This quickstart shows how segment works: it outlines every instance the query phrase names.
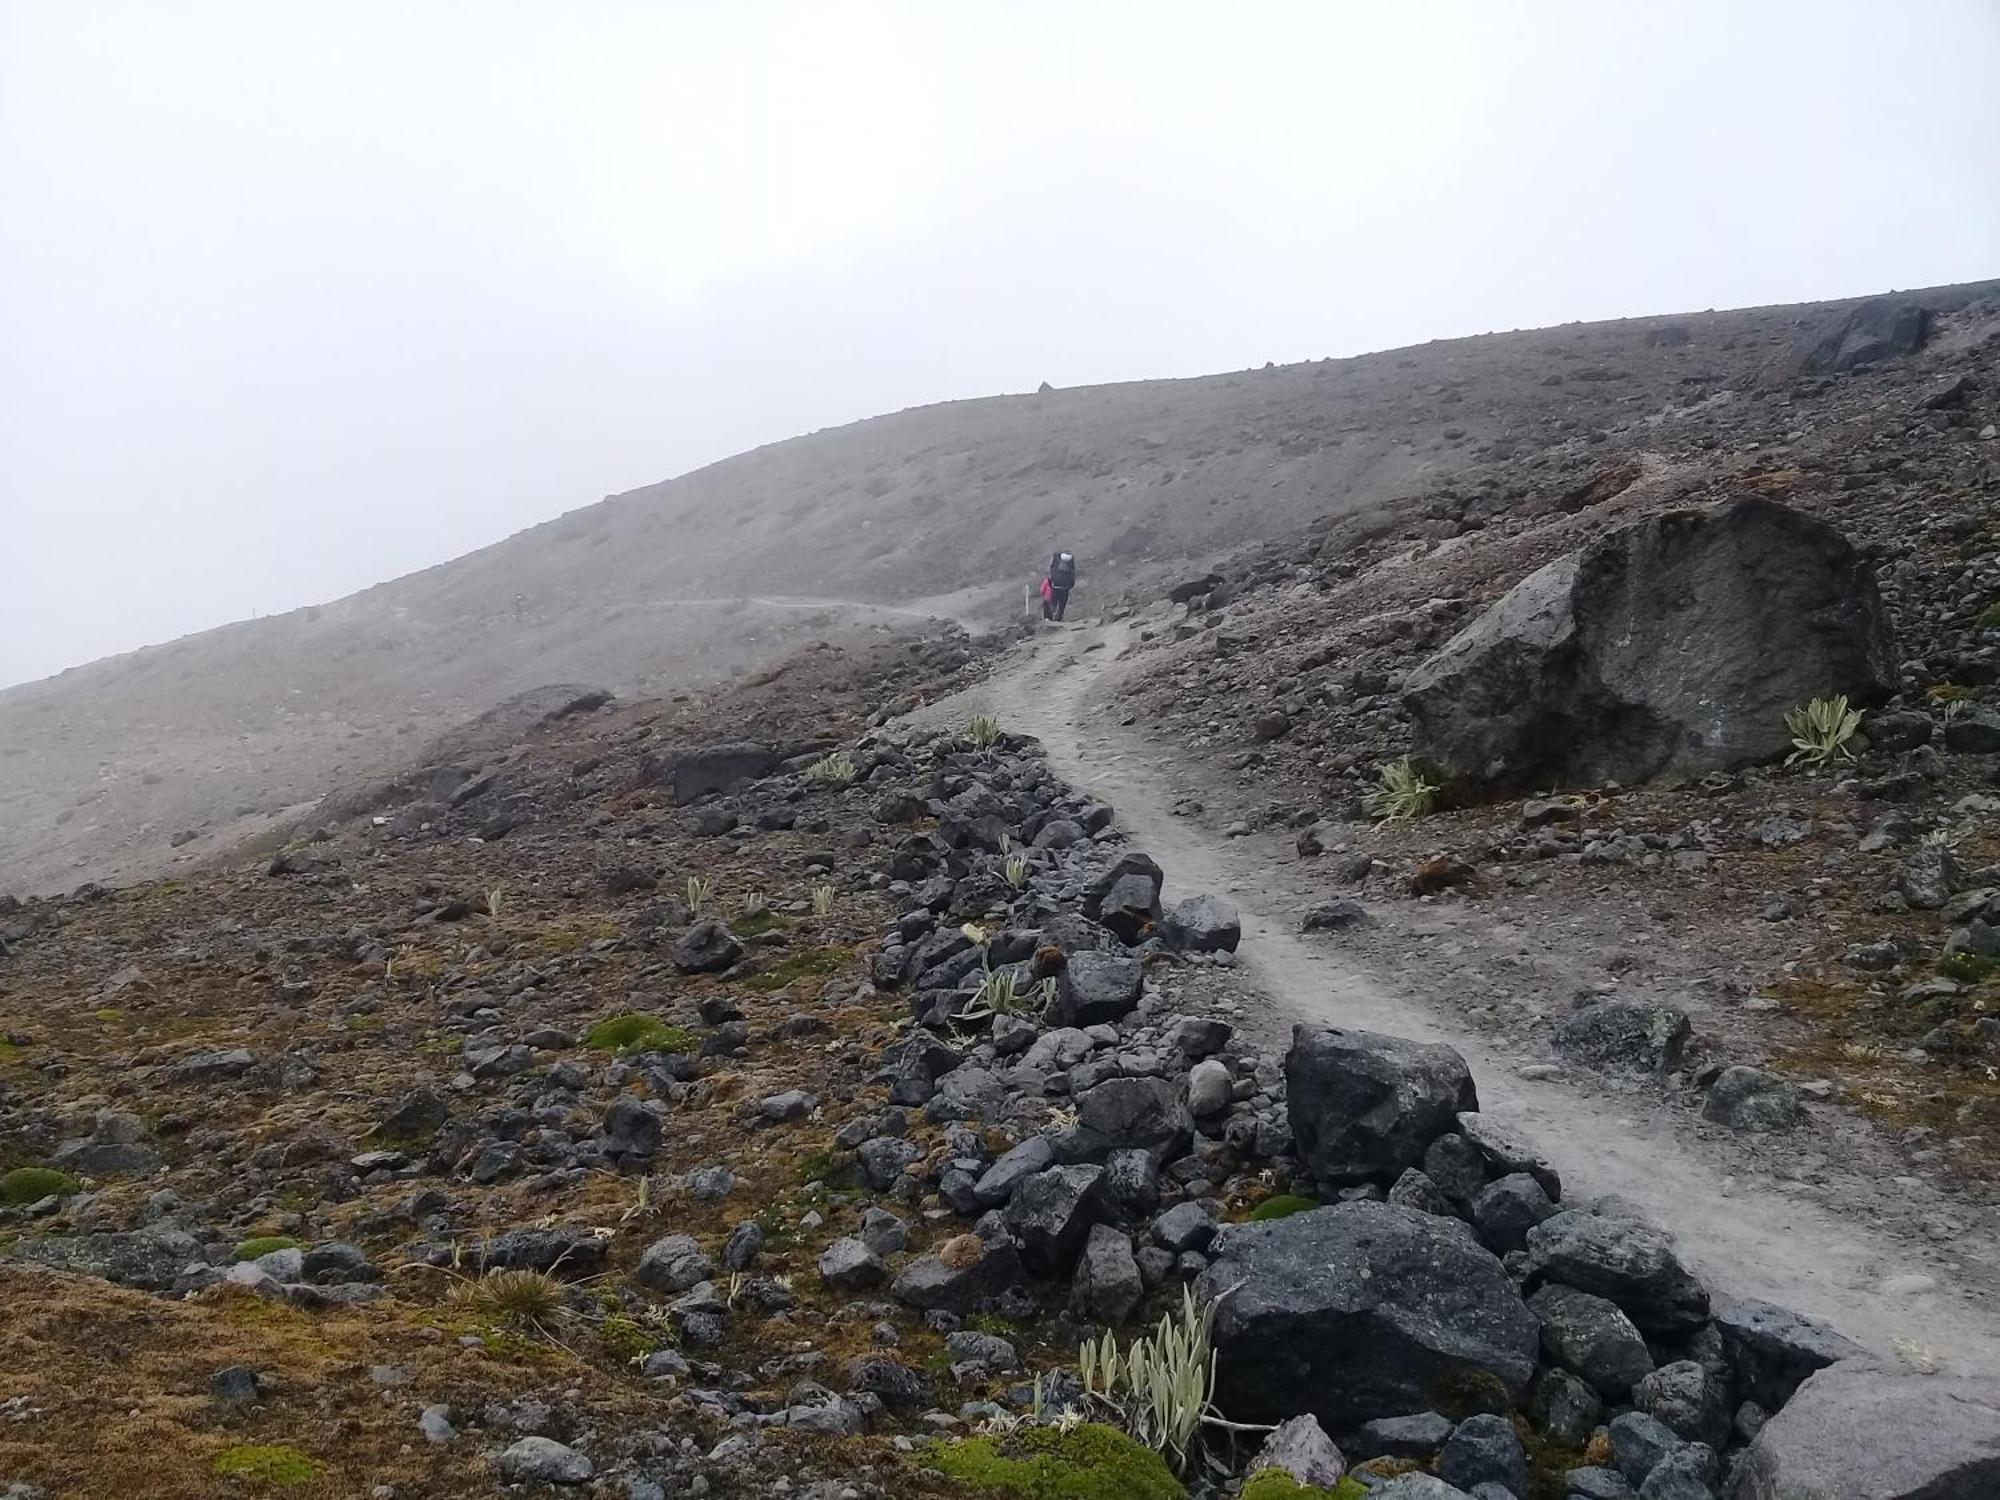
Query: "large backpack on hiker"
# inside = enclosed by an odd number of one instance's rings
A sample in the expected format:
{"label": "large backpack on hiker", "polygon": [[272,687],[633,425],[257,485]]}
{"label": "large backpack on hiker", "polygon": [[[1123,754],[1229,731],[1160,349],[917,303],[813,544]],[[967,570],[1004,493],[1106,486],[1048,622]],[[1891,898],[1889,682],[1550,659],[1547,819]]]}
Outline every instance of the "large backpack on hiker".
{"label": "large backpack on hiker", "polygon": [[1076,566],[1073,554],[1066,552],[1058,552],[1052,558],[1048,575],[1049,581],[1054,588],[1067,589],[1074,586],[1076,575]]}

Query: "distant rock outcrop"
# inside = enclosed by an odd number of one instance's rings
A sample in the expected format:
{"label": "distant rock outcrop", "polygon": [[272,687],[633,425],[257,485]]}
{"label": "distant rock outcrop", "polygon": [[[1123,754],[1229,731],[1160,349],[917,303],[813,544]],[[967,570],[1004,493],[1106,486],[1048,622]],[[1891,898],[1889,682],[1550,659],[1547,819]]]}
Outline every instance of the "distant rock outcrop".
{"label": "distant rock outcrop", "polygon": [[1843,373],[1862,365],[1905,356],[1921,348],[1929,332],[1933,314],[1923,304],[1907,299],[1884,297],[1871,299],[1844,312],[1810,326],[1795,342],[1790,362],[1790,372],[1800,375]]}
{"label": "distant rock outcrop", "polygon": [[1512,791],[1557,785],[1632,784],[1670,770],[1699,773],[1772,760],[1790,746],[1784,714],[1814,697],[1844,694],[1860,705],[1880,701],[1897,687],[1895,647],[1870,565],[1837,530],[1796,510],[1760,498],[1652,516],[1542,567],[1519,584],[1410,675],[1404,699],[1415,720],[1416,750],[1458,781],[1481,791]]}

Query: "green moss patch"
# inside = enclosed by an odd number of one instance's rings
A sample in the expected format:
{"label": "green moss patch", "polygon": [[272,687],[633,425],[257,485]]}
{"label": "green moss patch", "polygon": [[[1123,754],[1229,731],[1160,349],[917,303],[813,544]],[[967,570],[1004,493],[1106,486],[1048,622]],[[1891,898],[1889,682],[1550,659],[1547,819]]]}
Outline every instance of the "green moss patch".
{"label": "green moss patch", "polygon": [[1256,1206],[1248,1216],[1248,1222],[1257,1223],[1280,1219],[1323,1206],[1318,1201],[1306,1196],[1291,1194],[1279,1194],[1271,1197]]}
{"label": "green moss patch", "polygon": [[68,1197],[80,1191],[80,1182],[68,1173],[46,1167],[19,1167],[0,1175],[0,1202],[14,1207],[38,1202],[49,1196]]}
{"label": "green moss patch", "polygon": [[1941,975],[1961,983],[1978,984],[2000,973],[2000,960],[1969,953],[1954,953],[1941,959],[1936,966]]}
{"label": "green moss patch", "polygon": [[784,930],[788,925],[784,919],[766,909],[755,913],[741,914],[734,918],[727,924],[730,932],[739,939],[758,936],[771,932]]}
{"label": "green moss patch", "polygon": [[215,1459],[214,1470],[217,1475],[243,1478],[280,1485],[305,1483],[317,1477],[321,1470],[319,1463],[298,1449],[285,1445],[240,1445],[225,1450]]}
{"label": "green moss patch", "polygon": [[1360,1500],[1367,1492],[1366,1488],[1357,1478],[1345,1477],[1333,1488],[1302,1485],[1282,1469],[1264,1468],[1251,1475],[1240,1492],[1239,1500]]}
{"label": "green moss patch", "polygon": [[657,1017],[641,1013],[624,1013],[597,1023],[585,1034],[584,1045],[592,1049],[622,1054],[654,1052],[681,1053],[695,1049],[695,1038],[686,1030],[660,1021]]}
{"label": "green moss patch", "polygon": [[991,1493],[1035,1500],[1182,1500],[1186,1493],[1159,1455],[1111,1426],[1087,1423],[1065,1432],[1053,1427],[1028,1427],[1006,1437],[973,1437],[939,1445],[924,1457],[925,1467]]}
{"label": "green moss patch", "polygon": [[302,1242],[289,1236],[273,1235],[248,1238],[235,1247],[234,1255],[237,1261],[250,1261],[281,1250],[302,1248]]}
{"label": "green moss patch", "polygon": [[850,949],[838,946],[826,946],[806,950],[791,956],[760,973],[753,975],[742,981],[745,987],[758,992],[767,993],[785,988],[801,979],[827,977],[839,971],[851,957]]}

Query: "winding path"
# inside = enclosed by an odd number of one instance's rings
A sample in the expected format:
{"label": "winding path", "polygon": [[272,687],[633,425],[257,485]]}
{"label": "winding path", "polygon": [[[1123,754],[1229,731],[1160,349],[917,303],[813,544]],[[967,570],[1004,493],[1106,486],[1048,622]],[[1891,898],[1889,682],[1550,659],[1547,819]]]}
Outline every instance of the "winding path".
{"label": "winding path", "polygon": [[[1271,1006],[1270,1030],[1292,1021],[1338,1024],[1451,1043],[1472,1066],[1484,1108],[1528,1134],[1560,1170],[1572,1196],[1616,1194],[1674,1230],[1683,1258],[1713,1285],[1733,1295],[1761,1297],[1825,1319],[1879,1351],[1927,1351],[1951,1369],[2000,1374],[2000,1317],[1992,1300],[1917,1262],[1918,1248],[1826,1205],[1767,1185],[1745,1188],[1723,1146],[1693,1138],[1685,1118],[1652,1096],[1592,1095],[1588,1080],[1522,1076],[1523,1065],[1548,1060],[1537,1039],[1482,1036],[1448,1008],[1390,987],[1348,959],[1335,943],[1296,936],[1269,852],[1250,840],[1218,840],[1169,812],[1164,749],[1119,726],[1107,708],[1130,626],[1113,624],[1049,631],[1024,648],[992,680],[928,711],[941,722],[958,722],[974,711],[994,712],[1007,727],[1036,735],[1064,778],[1115,805],[1121,826],[1164,866],[1170,893],[1229,892],[1243,914],[1242,965]],[[1895,1185],[1858,1183],[1855,1190],[1897,1192]],[[1391,928],[1400,918],[1389,910],[1380,919]]]}

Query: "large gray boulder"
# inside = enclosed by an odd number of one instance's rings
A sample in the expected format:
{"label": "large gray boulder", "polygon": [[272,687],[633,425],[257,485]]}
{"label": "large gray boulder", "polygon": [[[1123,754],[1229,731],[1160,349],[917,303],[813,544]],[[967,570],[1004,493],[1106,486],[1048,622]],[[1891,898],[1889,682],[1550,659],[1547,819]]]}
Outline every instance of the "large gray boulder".
{"label": "large gray boulder", "polygon": [[1219,1300],[1214,1327],[1218,1404],[1231,1419],[1270,1423],[1308,1411],[1329,1431],[1349,1432],[1374,1419],[1432,1409],[1508,1411],[1518,1403],[1535,1368],[1540,1326],[1503,1268],[1463,1224],[1397,1205],[1362,1201],[1334,1205],[1259,1224],[1231,1226],[1215,1243],[1197,1290]]}
{"label": "large gray boulder", "polygon": [[1808,1377],[1788,1404],[1765,1424],[1744,1458],[1733,1500],[1989,1500],[2000,1493],[2000,1381],[1940,1375],[1926,1376],[1865,1360],[1842,1361]]}
{"label": "large gray boulder", "polygon": [[1904,298],[1878,297],[1816,322],[1795,339],[1788,368],[1795,375],[1844,373],[1860,365],[1906,356],[1922,347],[1931,325],[1931,312],[1921,304]]}
{"label": "large gray boulder", "polygon": [[1838,531],[1798,511],[1754,497],[1649,517],[1550,563],[1519,584],[1410,674],[1404,695],[1415,724],[1415,751],[1471,790],[1497,793],[1557,785],[1634,784],[1668,771],[1702,773],[1773,760],[1790,750],[1784,714],[1814,697],[1845,694],[1858,705],[1878,702],[1897,690],[1896,649],[1870,566]]}
{"label": "large gray boulder", "polygon": [[1288,1112],[1300,1166],[1320,1185],[1331,1188],[1396,1176],[1421,1162],[1432,1139],[1452,1129],[1459,1113],[1478,1110],[1475,1087],[1464,1059],[1451,1047],[1376,1033],[1297,1026],[1286,1064]]}

